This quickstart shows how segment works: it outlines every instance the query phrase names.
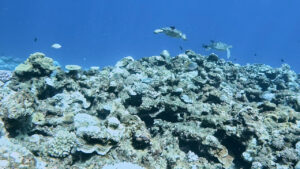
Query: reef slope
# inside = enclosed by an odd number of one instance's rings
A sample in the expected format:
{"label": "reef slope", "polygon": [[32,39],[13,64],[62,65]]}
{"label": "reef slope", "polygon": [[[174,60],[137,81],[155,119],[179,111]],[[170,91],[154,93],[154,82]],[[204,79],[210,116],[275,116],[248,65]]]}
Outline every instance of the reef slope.
{"label": "reef slope", "polygon": [[265,65],[250,65],[242,66],[221,60],[214,54],[203,56],[190,50],[173,58],[167,55],[147,57],[136,61],[130,57],[126,57],[118,62],[114,67],[106,67],[101,70],[94,68],[87,70],[75,69],[66,72],[53,64],[53,60],[40,53],[34,53],[23,63],[18,66],[8,82],[1,82],[0,100],[0,168],[111,168],[174,168],[178,169],[189,168],[195,169],[214,168],[250,168],[254,169],[275,168],[299,168],[300,148],[300,80],[298,75],[290,69],[288,65],[284,64],[279,68],[275,69]]}

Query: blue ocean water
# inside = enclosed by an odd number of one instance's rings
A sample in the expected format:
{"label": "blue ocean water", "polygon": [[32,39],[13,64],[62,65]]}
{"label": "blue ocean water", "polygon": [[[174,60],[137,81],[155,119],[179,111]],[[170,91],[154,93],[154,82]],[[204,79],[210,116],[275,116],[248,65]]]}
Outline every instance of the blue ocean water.
{"label": "blue ocean water", "polygon": [[[213,51],[205,51],[202,47],[202,43],[208,43],[212,40],[224,42],[233,46],[231,60],[236,63],[244,64],[249,63],[261,63],[270,65],[278,68],[283,62],[289,64],[294,71],[300,73],[300,13],[298,9],[300,5],[300,1],[294,0],[287,1],[271,0],[229,0],[225,1],[219,0],[153,0],[149,1],[133,0],[113,0],[109,1],[99,0],[84,1],[80,0],[53,0],[49,1],[33,0],[22,1],[12,0],[0,0],[0,56],[26,58],[32,53],[37,51],[42,52],[56,60],[61,64],[78,64],[84,67],[113,65],[122,58],[130,55],[136,59],[159,54],[162,50],[166,49],[174,56],[182,52],[180,46],[184,49],[190,49],[202,54],[208,54]],[[153,34],[154,29],[173,25],[187,35],[188,41],[169,37],[162,34]],[[51,48],[52,43],[58,43],[63,46],[59,49]],[[226,59],[226,52],[215,52],[222,58]]]}

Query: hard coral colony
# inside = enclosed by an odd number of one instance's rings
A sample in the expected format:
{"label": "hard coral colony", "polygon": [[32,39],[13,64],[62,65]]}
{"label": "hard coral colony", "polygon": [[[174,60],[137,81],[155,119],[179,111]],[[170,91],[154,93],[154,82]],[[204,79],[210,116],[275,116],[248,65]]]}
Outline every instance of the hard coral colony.
{"label": "hard coral colony", "polygon": [[205,57],[190,50],[172,58],[167,50],[160,55],[135,60],[130,56],[119,61],[116,66],[99,69],[82,70],[77,66],[68,66],[66,73],[60,66],[55,66],[53,60],[41,53],[34,53],[23,63],[17,66],[10,79],[1,83],[0,101],[0,168],[9,168],[135,168],[253,168],[299,168],[300,144],[300,97],[299,76],[285,64],[279,68],[275,69],[265,65],[250,65],[242,66],[220,59],[214,54]]}

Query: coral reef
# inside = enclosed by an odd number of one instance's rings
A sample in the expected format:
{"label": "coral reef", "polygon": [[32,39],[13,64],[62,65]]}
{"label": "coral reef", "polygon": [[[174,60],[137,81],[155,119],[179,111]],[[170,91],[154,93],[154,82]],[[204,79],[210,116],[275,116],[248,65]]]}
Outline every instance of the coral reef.
{"label": "coral reef", "polygon": [[54,64],[52,59],[47,57],[42,53],[41,53],[38,52],[31,55],[30,56],[25,62],[21,64],[16,67],[14,72],[17,76],[21,76],[23,78],[25,77],[30,78],[44,76],[50,75],[55,68]]}
{"label": "coral reef", "polygon": [[0,82],[4,83],[10,80],[12,76],[12,72],[7,70],[0,70]]}
{"label": "coral reef", "polygon": [[[89,70],[71,69],[66,72],[58,66],[54,66],[54,61],[41,53],[32,54],[27,60],[16,68],[8,82],[0,88],[0,168],[88,168],[172,168],[176,169],[189,168],[195,169],[216,168],[231,169],[235,168],[254,169],[277,168],[300,168],[300,77],[285,64],[276,69],[266,65],[259,64],[242,66],[220,59],[214,54],[203,56],[187,49],[187,51],[173,58],[166,50],[160,55],[135,60],[131,57],[125,57],[114,66],[101,69],[93,68]],[[8,145],[2,145],[3,139]]]}

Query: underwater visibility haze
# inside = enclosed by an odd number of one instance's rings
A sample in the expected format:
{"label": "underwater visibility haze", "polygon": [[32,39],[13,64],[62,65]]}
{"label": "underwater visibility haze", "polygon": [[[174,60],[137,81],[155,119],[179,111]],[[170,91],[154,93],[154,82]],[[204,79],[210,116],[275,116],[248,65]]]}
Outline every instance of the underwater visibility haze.
{"label": "underwater visibility haze", "polygon": [[20,168],[55,169],[200,169],[300,169],[300,23],[299,0],[280,1],[276,0],[155,0],[148,1],[136,0],[54,0],[50,1],[40,0],[0,0],[0,169]]}

